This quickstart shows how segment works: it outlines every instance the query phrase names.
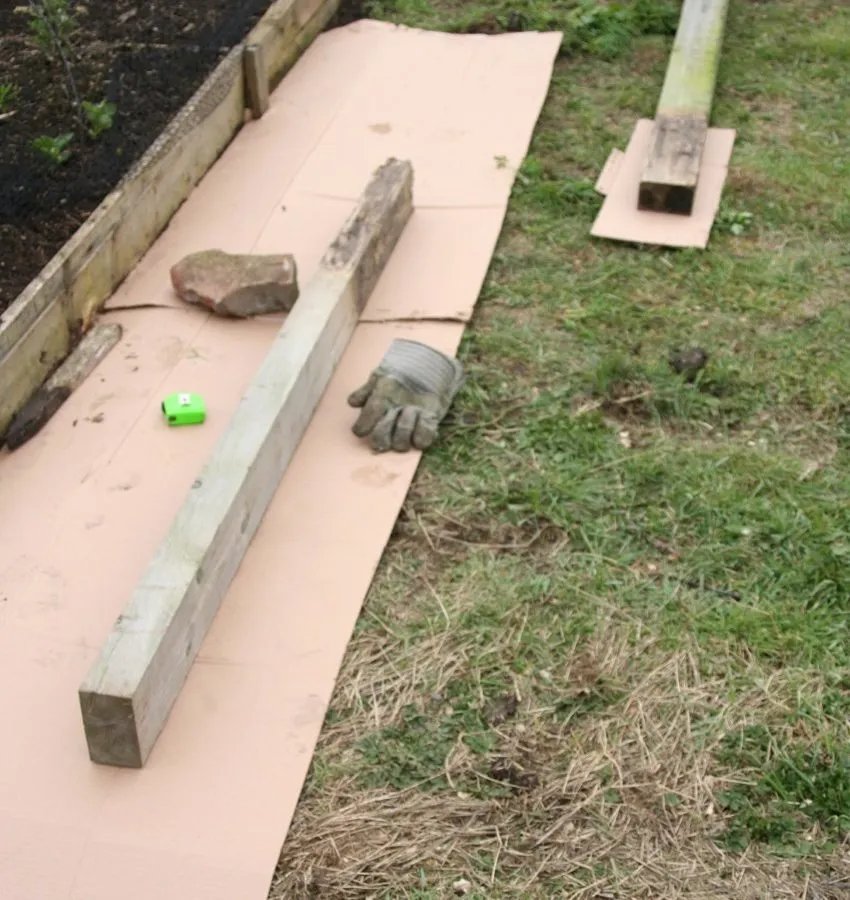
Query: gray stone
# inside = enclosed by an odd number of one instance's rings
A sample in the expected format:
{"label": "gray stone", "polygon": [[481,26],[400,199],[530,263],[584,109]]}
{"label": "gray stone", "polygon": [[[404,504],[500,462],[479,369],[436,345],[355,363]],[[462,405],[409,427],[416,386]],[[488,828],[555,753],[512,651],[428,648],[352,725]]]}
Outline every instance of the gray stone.
{"label": "gray stone", "polygon": [[216,249],[189,254],[171,268],[171,280],[176,293],[186,302],[204,307],[221,316],[242,318],[290,311],[299,295],[296,262],[291,254],[270,255],[230,254]]}

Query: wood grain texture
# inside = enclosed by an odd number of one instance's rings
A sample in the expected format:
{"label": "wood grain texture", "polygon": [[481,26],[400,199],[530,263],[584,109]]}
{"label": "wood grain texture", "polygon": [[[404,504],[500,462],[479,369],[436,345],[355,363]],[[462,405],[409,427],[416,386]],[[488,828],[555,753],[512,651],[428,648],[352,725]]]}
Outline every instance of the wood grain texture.
{"label": "wood grain texture", "polygon": [[315,37],[325,28],[339,8],[341,0],[281,0],[273,4],[248,36],[246,43],[261,45],[269,79],[269,90],[273,90],[285,74]]}
{"label": "wood grain texture", "polygon": [[16,414],[22,410],[40,387],[72,349],[73,339],[62,305],[55,303],[50,305],[36,317],[15,348],[15,352],[0,358],[0,434],[5,434]]}
{"label": "wood grain texture", "polygon": [[729,0],[685,0],[656,113],[653,135],[639,190],[638,207],[642,209],[690,215],[692,209],[709,122],[728,8]]}
{"label": "wood grain texture", "polygon": [[86,380],[120,340],[123,334],[123,328],[119,323],[109,322],[100,322],[89,330],[69,356],[52,376],[46,382],[46,388],[66,388],[73,392]]}
{"label": "wood grain texture", "polygon": [[350,339],[362,311],[412,213],[413,170],[409,162],[388,160],[373,176],[362,197],[281,328],[269,352],[134,593],[78,692],[90,758],[97,763],[136,768],[143,766],[173,707],[194,659],[322,395]]}
{"label": "wood grain texture", "polygon": [[88,330],[97,312],[156,240],[180,206],[226,148],[245,121],[244,45],[261,45],[269,88],[276,85],[335,13],[341,0],[276,0],[243,42],[230,51],[137,163],[0,317],[0,423],[0,433],[75,346],[75,338]]}

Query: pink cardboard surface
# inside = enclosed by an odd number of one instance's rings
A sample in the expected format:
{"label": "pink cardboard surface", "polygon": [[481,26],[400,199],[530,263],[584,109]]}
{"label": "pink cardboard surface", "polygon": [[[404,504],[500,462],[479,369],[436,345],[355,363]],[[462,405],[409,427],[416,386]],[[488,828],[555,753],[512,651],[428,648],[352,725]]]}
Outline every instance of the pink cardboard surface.
{"label": "pink cardboard surface", "polygon": [[[412,336],[450,353],[456,350],[486,273],[506,208],[514,170],[524,156],[548,86],[561,35],[447,36],[364,21],[322,35],[273,94],[269,114],[245,127],[111,301],[116,307],[158,303],[168,308],[111,312],[125,326],[122,340],[37,437],[14,453],[0,454],[0,668],[6,688],[0,695],[0,897],[32,900],[264,900],[304,779],[353,626],[417,466],[419,453],[375,455],[349,431],[356,415],[344,398],[365,379],[396,335]],[[368,306],[366,319],[455,318],[458,322],[364,322],[359,325],[304,437],[144,770],[98,768],[88,760],[76,690],[274,339],[280,320],[226,321],[180,304],[171,292],[167,269],[184,254],[201,249],[294,253],[304,282],[347,215],[372,170],[393,154],[414,160],[416,211]],[[196,390],[206,398],[210,418],[202,427],[168,429],[158,405],[173,390]],[[495,157],[508,156],[510,167],[498,167]]]}

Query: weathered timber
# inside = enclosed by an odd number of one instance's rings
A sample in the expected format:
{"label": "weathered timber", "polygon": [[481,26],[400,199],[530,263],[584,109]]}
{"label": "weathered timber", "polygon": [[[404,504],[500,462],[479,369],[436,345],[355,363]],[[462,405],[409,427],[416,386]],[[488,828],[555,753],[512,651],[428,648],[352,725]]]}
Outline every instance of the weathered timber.
{"label": "weathered timber", "polygon": [[15,450],[37,435],[68,398],[94,370],[121,338],[123,330],[118,323],[97,323],[82,339],[73,351],[42,387],[38,389],[11,421],[2,439],[9,450]]}
{"label": "weathered timber", "polygon": [[250,109],[252,116],[256,119],[261,117],[269,107],[269,81],[264,59],[263,48],[261,44],[249,44],[244,47],[244,67],[246,98],[246,107]]}
{"label": "weathered timber", "polygon": [[690,215],[699,178],[700,168],[710,117],[729,0],[685,0],[656,113],[650,148],[640,183],[638,205],[640,209]]}
{"label": "weathered timber", "polygon": [[360,315],[412,213],[413,170],[410,163],[390,159],[376,171],[359,202],[286,319],[270,351],[123,612],[78,692],[90,758],[98,764],[142,768],[165,724],[201,644],[357,324]]}

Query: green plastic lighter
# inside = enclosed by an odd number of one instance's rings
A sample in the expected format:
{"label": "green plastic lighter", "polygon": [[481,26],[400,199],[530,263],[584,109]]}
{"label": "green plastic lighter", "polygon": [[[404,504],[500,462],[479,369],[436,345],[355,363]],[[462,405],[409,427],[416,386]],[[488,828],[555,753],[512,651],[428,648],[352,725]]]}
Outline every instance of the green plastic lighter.
{"label": "green plastic lighter", "polygon": [[204,401],[198,394],[187,392],[175,392],[164,399],[161,404],[163,413],[169,425],[174,426],[200,424],[205,421],[206,413]]}

